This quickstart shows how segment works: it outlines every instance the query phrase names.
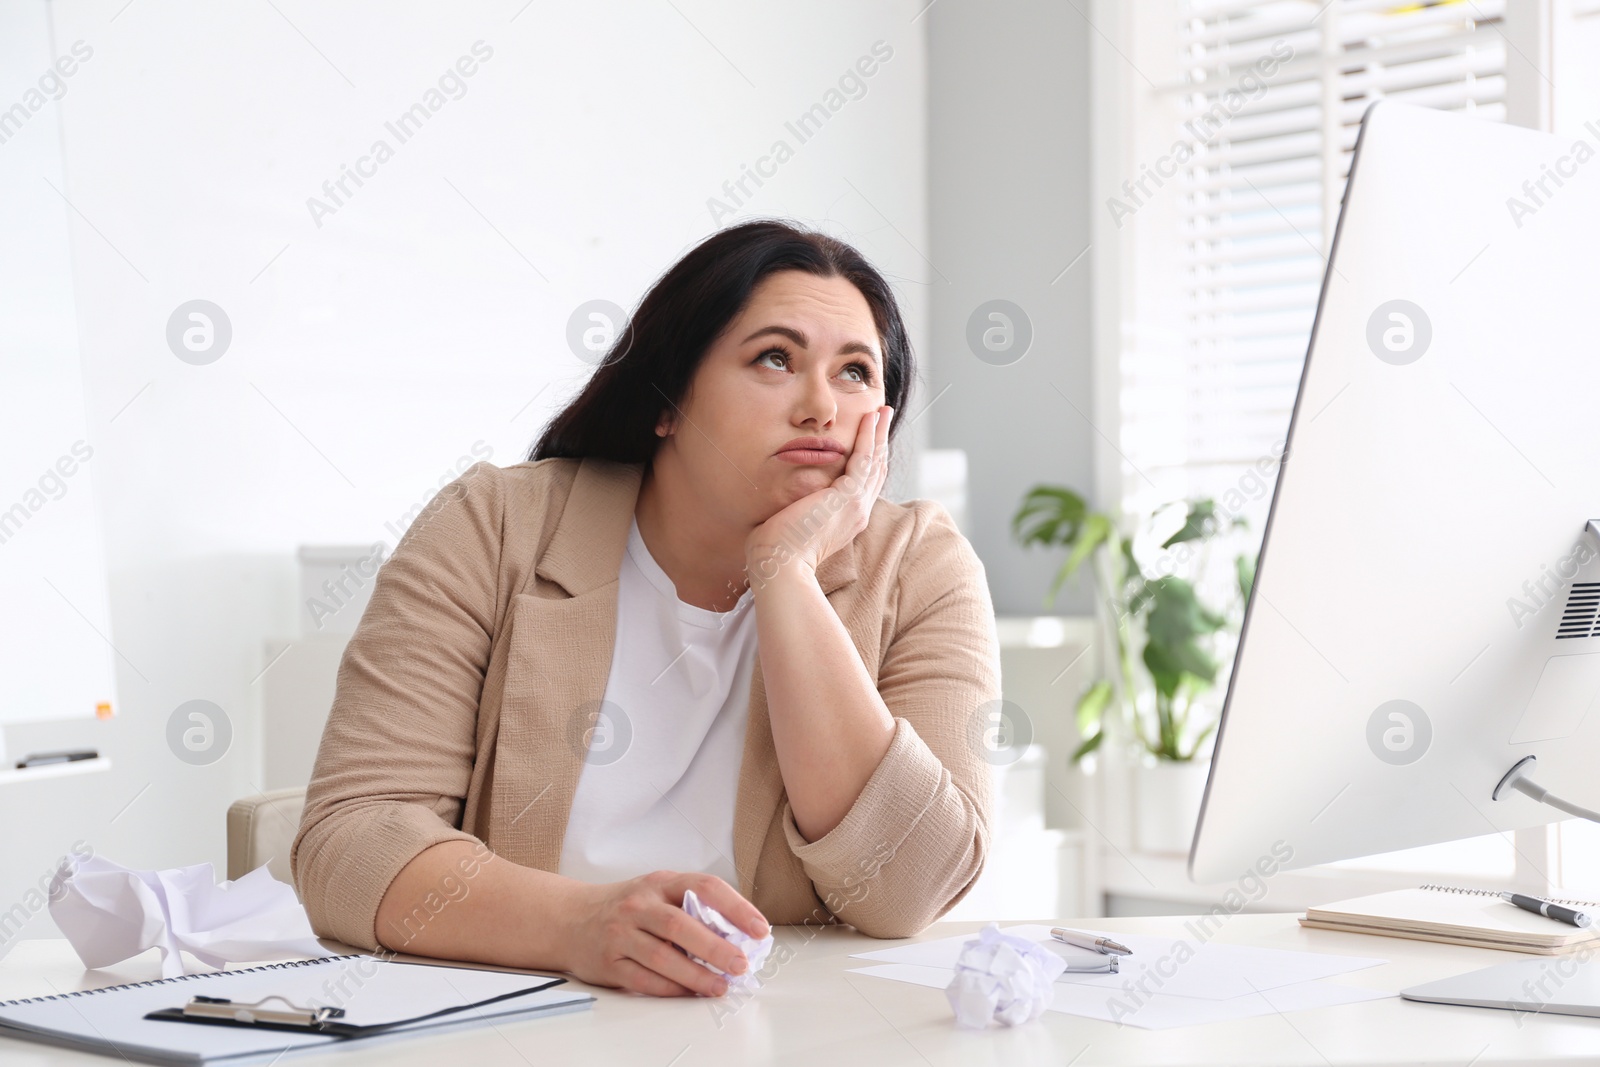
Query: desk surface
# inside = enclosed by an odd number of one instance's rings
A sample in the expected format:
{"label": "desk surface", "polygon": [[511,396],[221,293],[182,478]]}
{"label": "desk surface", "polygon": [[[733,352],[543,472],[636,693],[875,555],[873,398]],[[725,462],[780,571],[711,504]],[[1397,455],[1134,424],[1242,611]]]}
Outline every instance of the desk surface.
{"label": "desk surface", "polygon": [[[975,1032],[957,1029],[943,991],[846,972],[869,964],[848,954],[903,943],[879,941],[849,930],[779,927],[776,934],[795,954],[750,999],[652,998],[585,986],[599,999],[592,1009],[575,1014],[494,1025],[456,1034],[414,1037],[364,1049],[355,1044],[336,1053],[293,1057],[295,1063],[432,1065],[447,1062],[483,1067],[594,1061],[643,1067],[785,1063],[822,1067],[917,1065],[1043,1064],[1088,1067],[1099,1064],[1452,1064],[1600,1063],[1600,1019],[1552,1016],[1521,1017],[1506,1011],[1412,1003],[1397,998],[1163,1031],[1148,1031],[1051,1012],[1023,1027]],[[1339,981],[1395,992],[1402,987],[1524,957],[1520,954],[1300,928],[1291,915],[1240,915],[1231,918],[1214,937],[1216,942],[1384,958],[1389,964],[1341,976]],[[87,972],[65,940],[20,941],[0,963],[0,1000],[159,978],[155,949],[111,968]],[[0,1058],[8,1067],[121,1062],[0,1037]],[[1183,937],[1182,917],[1093,919],[1094,928]],[[914,941],[977,931],[979,923],[940,923]]]}

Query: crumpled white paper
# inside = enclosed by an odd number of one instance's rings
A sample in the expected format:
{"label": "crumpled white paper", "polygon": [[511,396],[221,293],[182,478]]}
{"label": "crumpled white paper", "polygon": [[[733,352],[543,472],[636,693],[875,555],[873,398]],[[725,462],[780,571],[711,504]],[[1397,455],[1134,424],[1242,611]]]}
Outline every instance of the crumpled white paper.
{"label": "crumpled white paper", "polygon": [[273,878],[264,864],[238,879],[217,884],[211,863],[156,871],[130,869],[100,857],[72,855],[58,867],[50,888],[49,911],[87,968],[107,967],[153,947],[160,948],[163,978],[171,978],[187,972],[181,949],[215,969],[232,962],[282,959],[294,956],[320,957],[333,955],[317,941],[304,909],[290,886]]}
{"label": "crumpled white paper", "polygon": [[978,938],[966,941],[957,960],[955,976],[945,991],[959,1026],[978,1029],[987,1028],[992,1020],[1009,1027],[1038,1018],[1050,1005],[1056,978],[1065,971],[1067,961],[1033,941],[1000,932],[998,925],[992,922],[983,927]]}
{"label": "crumpled white paper", "polygon": [[687,913],[707,924],[717,934],[741,949],[748,961],[748,969],[741,975],[729,974],[689,952],[689,956],[727,978],[730,991],[737,989],[753,991],[760,988],[761,982],[757,972],[761,969],[774,944],[774,936],[771,932],[759,939],[753,938],[735,925],[714,908],[700,900],[692,890],[685,890],[682,907]]}

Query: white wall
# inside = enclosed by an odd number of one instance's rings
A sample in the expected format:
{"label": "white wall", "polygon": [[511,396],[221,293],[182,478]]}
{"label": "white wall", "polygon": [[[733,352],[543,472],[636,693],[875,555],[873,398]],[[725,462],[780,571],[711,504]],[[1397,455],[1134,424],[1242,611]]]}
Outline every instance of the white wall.
{"label": "white wall", "polygon": [[[542,4],[213,4],[56,1],[56,52],[81,39],[93,48],[61,100],[80,330],[108,552],[120,711],[110,722],[12,728],[11,750],[94,744],[115,761],[111,773],[0,787],[0,912],[12,907],[78,838],[118,862],[144,868],[223,860],[226,804],[259,788],[260,744],[256,714],[264,639],[297,631],[294,549],[301,542],[394,542],[388,528],[479,452],[511,464],[591,369],[565,345],[568,315],[591,298],[631,307],[651,281],[716,225],[706,201],[783,138],[795,151],[739,213],[795,217],[853,241],[898,284],[919,353],[927,350],[925,19],[912,22],[925,1],[760,6],[721,2]],[[165,739],[171,712],[194,698],[217,703],[235,732],[227,755],[205,767],[179,761]],[[219,304],[233,325],[231,347],[208,366],[180,362],[165,341],[169,315],[194,298]],[[480,40],[494,52],[405,144],[385,129]],[[784,125],[820,101],[878,40],[894,53],[803,145]],[[318,226],[306,203],[383,138],[395,153]],[[53,934],[42,912],[23,928],[23,937]],[[33,74],[6,70],[2,97]]]}

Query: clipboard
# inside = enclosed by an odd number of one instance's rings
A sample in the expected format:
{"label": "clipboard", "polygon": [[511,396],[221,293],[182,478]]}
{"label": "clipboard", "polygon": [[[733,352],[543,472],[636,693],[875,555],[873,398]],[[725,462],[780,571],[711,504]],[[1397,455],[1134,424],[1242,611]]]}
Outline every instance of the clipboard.
{"label": "clipboard", "polygon": [[277,1056],[289,1051],[344,1047],[349,1041],[370,1038],[377,1042],[586,1010],[594,1005],[595,997],[558,976],[435,961],[409,962],[356,953],[279,962],[0,1002],[0,1058],[4,1058],[6,1039],[16,1038],[107,1055],[118,1060],[189,1067]]}
{"label": "clipboard", "polygon": [[[568,982],[564,977],[542,977],[539,984],[469,1003],[444,1008],[420,1015],[377,1024],[359,1025],[342,1021],[345,1011],[342,1007],[326,1005],[297,1006],[280,994],[271,994],[254,1002],[238,1002],[225,998],[196,995],[181,1008],[165,1008],[146,1013],[143,1018],[152,1020],[299,1032],[310,1032],[348,1039],[360,1038],[465,1011],[473,1011],[492,1004],[541,991]],[[282,1001],[283,1008],[266,1007],[271,1001]]]}

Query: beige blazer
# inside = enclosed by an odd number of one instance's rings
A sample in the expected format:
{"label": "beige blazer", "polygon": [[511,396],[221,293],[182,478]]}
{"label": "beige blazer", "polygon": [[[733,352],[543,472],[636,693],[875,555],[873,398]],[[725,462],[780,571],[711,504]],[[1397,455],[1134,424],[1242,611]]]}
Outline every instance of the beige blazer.
{"label": "beige blazer", "polygon": [[[345,652],[291,858],[295,882],[317,934],[376,950],[375,914],[392,879],[422,850],[446,840],[480,841],[514,863],[556,872],[571,804],[612,662],[621,563],[644,466],[592,459],[552,459],[501,468],[480,462],[432,499],[378,572],[371,600]],[[879,499],[862,534],[820,563],[816,575],[897,723],[889,750],[846,816],[828,835],[809,843],[797,831],[776,759],[758,656],[735,808],[734,857],[740,891],[774,924],[847,922],[879,938],[911,936],[941,916],[967,892],[983,867],[989,844],[993,801],[983,730],[1001,695],[998,638],[984,567],[942,506],[927,499],[898,504]]]}

